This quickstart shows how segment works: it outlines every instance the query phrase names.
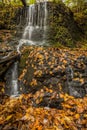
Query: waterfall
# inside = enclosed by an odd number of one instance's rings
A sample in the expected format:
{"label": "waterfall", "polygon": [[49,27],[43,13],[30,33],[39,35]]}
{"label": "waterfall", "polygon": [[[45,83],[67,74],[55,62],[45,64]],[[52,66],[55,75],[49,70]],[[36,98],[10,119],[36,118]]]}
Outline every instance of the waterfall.
{"label": "waterfall", "polygon": [[11,96],[11,97],[15,97],[18,96],[18,92],[19,94],[18,89],[18,62],[15,62],[12,66],[8,71],[6,77],[7,80],[6,85],[6,91],[8,92],[5,92]]}
{"label": "waterfall", "polygon": [[23,39],[27,39],[31,40],[32,33],[33,29],[33,24],[32,26],[33,21],[34,7],[32,4],[29,8],[28,12],[29,11],[28,21],[29,19],[28,24],[25,29],[23,35]]}
{"label": "waterfall", "polygon": [[38,2],[40,3],[33,4],[28,7],[27,11],[26,26],[23,33],[22,38],[19,42],[19,45],[17,47],[18,52],[19,52],[20,46],[24,45],[22,44],[35,45],[43,45],[46,40],[46,36],[47,24],[47,2]]}

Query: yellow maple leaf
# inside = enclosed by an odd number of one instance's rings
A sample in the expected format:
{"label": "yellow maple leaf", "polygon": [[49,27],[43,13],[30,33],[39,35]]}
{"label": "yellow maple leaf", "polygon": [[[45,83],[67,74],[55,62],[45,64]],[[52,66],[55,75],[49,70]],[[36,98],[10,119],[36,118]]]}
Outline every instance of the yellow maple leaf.
{"label": "yellow maple leaf", "polygon": [[12,115],[8,115],[10,116],[7,116],[6,121],[10,120],[12,117]]}

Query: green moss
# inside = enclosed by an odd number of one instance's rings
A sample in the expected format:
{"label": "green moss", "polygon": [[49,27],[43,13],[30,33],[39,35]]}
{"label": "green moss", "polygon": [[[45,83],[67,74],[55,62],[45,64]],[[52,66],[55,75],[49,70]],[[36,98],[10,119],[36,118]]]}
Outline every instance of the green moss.
{"label": "green moss", "polygon": [[[60,44],[65,46],[72,47],[74,43],[73,42],[72,36],[70,34],[68,30],[68,29],[63,26],[54,26],[56,27],[52,26],[51,30],[52,30],[51,34],[52,33],[51,39],[50,37],[50,42],[54,44],[57,43],[59,44],[60,42]],[[54,29],[52,29],[52,28],[53,28]]]}
{"label": "green moss", "polygon": [[27,59],[28,59],[29,51],[27,48],[26,50],[24,50],[23,54],[22,54],[20,62],[19,67],[20,68],[19,73],[21,73],[21,71],[25,68]]}

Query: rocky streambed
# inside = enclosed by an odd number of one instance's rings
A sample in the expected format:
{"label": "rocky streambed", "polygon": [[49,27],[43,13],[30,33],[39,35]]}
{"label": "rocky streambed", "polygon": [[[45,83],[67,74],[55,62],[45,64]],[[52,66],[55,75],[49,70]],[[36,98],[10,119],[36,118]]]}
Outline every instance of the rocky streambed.
{"label": "rocky streambed", "polygon": [[[46,47],[24,46],[21,50],[21,57],[19,65],[19,89],[20,93],[31,93],[35,94],[37,91],[41,91],[42,89],[44,92],[46,88],[52,90],[52,93],[48,93],[46,93],[47,97],[50,97],[51,95],[53,93],[60,94],[61,92],[68,93],[68,94],[77,98],[81,98],[85,96],[87,93],[87,55],[86,50],[80,49],[70,49],[66,48],[64,49],[60,49],[56,47]],[[5,79],[6,81],[6,78]]]}
{"label": "rocky streambed", "polygon": [[52,47],[42,47],[28,46],[24,46],[21,50],[21,58],[19,68],[19,87],[20,93],[23,93],[17,98],[11,98],[4,93],[4,88],[5,86],[3,82],[0,82],[0,99],[1,97],[0,104],[0,127],[2,130],[7,129],[15,129],[19,130],[20,128],[28,130],[29,129],[47,130],[52,129],[54,130],[58,128],[58,129],[63,130],[67,128],[68,129],[74,130],[80,129],[82,130],[87,128],[87,94],[87,80],[86,82],[87,76],[87,50],[79,49],[58,48]]}
{"label": "rocky streambed", "polygon": [[73,96],[78,97],[82,97],[86,95],[87,91],[86,83],[87,73],[87,55],[86,50],[75,49],[61,49],[53,47],[38,47],[30,46],[29,48],[25,47],[20,64],[20,67],[24,67],[24,70],[23,68],[22,72],[19,77],[19,81],[21,81],[24,88],[24,90],[22,87],[21,90],[23,89],[23,91],[30,92],[34,93],[38,91],[39,90],[47,88],[51,89],[56,92],[59,93],[62,91],[67,93]]}

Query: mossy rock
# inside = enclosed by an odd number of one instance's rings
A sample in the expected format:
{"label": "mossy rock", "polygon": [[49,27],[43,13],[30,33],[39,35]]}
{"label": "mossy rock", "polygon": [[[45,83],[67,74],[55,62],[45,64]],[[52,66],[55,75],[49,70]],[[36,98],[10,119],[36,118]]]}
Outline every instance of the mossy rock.
{"label": "mossy rock", "polygon": [[[16,16],[17,8],[15,7],[10,6],[8,5],[9,6],[4,7],[6,6],[0,7],[0,20],[1,18],[0,23],[0,29],[5,29],[3,28],[8,29],[14,29],[15,28],[16,24],[14,20],[15,16]],[[13,26],[14,24],[15,26]]]}
{"label": "mossy rock", "polygon": [[48,3],[49,16],[48,21],[49,19],[49,24],[50,26],[48,30],[48,35],[49,39],[51,42],[52,43],[58,43],[58,42],[62,44],[62,45],[69,46],[75,46],[76,42],[80,40],[81,40],[81,39],[83,36],[84,35],[82,30],[77,23],[74,18],[73,12],[67,7],[65,6],[63,2],[59,2],[57,3]]}

